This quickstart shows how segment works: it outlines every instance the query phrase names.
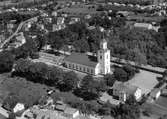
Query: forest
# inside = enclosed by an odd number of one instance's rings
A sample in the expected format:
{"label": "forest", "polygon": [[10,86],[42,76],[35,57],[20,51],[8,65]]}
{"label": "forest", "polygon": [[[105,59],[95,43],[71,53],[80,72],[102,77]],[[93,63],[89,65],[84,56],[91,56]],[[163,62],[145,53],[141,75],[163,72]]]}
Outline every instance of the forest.
{"label": "forest", "polygon": [[[96,28],[92,30],[89,30],[85,24],[86,23],[80,22],[75,24],[69,25],[64,29],[59,31],[53,32],[50,33],[47,38],[48,40],[48,44],[51,44],[52,47],[56,49],[65,49],[64,47],[67,45],[73,45],[75,49],[76,52],[86,52],[88,51],[96,53],[99,48],[99,43],[102,38],[105,38],[108,42],[108,47],[111,51],[112,56],[128,60],[134,61],[138,64],[150,64],[154,66],[157,66],[166,68],[167,66],[167,59],[166,55],[167,51],[166,48],[167,42],[167,38],[166,34],[167,30],[167,25],[166,20],[164,20],[160,23],[161,27],[158,32],[157,32],[153,30],[142,30],[144,29],[126,27],[126,19],[121,17],[112,17],[111,15],[111,19],[109,19],[105,16],[95,16],[89,21],[89,25],[94,26],[96,26]],[[101,27],[105,29],[105,31],[103,34],[100,30]]]}

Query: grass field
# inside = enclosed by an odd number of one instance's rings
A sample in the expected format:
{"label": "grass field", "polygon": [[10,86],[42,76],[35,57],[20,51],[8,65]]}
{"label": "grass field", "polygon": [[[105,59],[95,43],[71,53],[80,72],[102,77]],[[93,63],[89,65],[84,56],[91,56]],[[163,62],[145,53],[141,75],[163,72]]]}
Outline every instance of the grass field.
{"label": "grass field", "polygon": [[161,106],[166,107],[167,110],[167,97],[160,96],[156,101],[155,103]]}
{"label": "grass field", "polygon": [[9,92],[9,94],[11,93],[17,95],[18,98],[20,102],[24,103],[30,106],[31,106],[38,101],[40,97],[47,94],[48,87],[44,85],[39,84],[30,82],[31,81],[28,81],[23,78],[18,77],[12,78],[9,76],[8,75],[10,74],[0,74],[0,84],[1,94],[2,92],[1,96],[3,96],[3,91],[5,96],[7,94],[4,92]]}
{"label": "grass field", "polygon": [[[61,92],[53,87],[50,87],[42,84],[36,83],[35,83],[28,81],[24,78],[16,77],[12,78],[11,79],[10,74],[0,74],[0,98],[5,96],[6,98],[6,92],[14,94],[19,98],[19,101],[23,103],[29,105],[27,106],[31,106],[35,103],[43,96],[47,95],[47,90],[52,89],[56,91],[50,96],[55,100],[63,100],[64,102],[68,102],[72,100],[80,100],[80,98],[76,96],[71,92]],[[0,100],[2,100],[1,98]]]}
{"label": "grass field", "polygon": [[158,77],[162,76],[161,75],[146,71],[141,70],[139,74],[138,72],[132,79],[132,80],[127,81],[132,85],[139,87],[142,91],[142,94],[147,94],[153,89],[156,84],[158,84],[157,76]]}
{"label": "grass field", "polygon": [[149,113],[154,115],[159,116],[159,117],[164,115],[167,114],[167,110],[165,106],[162,106],[158,104],[154,103],[146,103],[142,105],[142,109],[147,110]]}

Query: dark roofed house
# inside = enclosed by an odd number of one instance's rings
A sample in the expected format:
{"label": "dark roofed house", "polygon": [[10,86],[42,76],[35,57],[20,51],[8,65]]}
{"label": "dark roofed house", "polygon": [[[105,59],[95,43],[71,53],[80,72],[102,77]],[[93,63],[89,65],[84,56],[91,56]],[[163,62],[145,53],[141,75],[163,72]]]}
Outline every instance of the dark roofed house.
{"label": "dark roofed house", "polygon": [[119,100],[124,101],[126,101],[130,95],[133,95],[136,99],[137,100],[141,98],[141,89],[138,88],[138,87],[131,85],[130,84],[117,81],[116,81],[113,86],[113,95],[119,97]]}

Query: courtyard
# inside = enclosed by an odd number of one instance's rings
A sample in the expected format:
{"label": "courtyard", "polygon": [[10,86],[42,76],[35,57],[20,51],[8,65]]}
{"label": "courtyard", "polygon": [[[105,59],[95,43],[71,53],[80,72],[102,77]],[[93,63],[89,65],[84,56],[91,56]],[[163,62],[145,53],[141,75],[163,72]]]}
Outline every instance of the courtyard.
{"label": "courtyard", "polygon": [[157,74],[150,72],[142,70],[140,70],[140,73],[138,73],[130,80],[127,82],[130,83],[130,84],[138,87],[142,90],[142,94],[146,94],[146,95],[151,92],[151,91],[158,83],[157,77],[161,77],[161,75],[159,74]]}

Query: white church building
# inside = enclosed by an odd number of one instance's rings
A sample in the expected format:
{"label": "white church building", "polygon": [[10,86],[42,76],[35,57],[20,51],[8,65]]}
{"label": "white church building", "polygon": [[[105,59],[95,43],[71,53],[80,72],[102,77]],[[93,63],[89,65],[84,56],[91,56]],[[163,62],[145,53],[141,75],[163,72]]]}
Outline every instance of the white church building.
{"label": "white church building", "polygon": [[94,75],[103,74],[107,74],[111,72],[110,67],[110,51],[107,47],[107,42],[104,38],[100,43],[100,49],[99,49],[97,54],[97,58],[90,56],[84,53],[73,53],[69,56],[65,58],[65,64],[67,68],[75,70],[89,74]]}

